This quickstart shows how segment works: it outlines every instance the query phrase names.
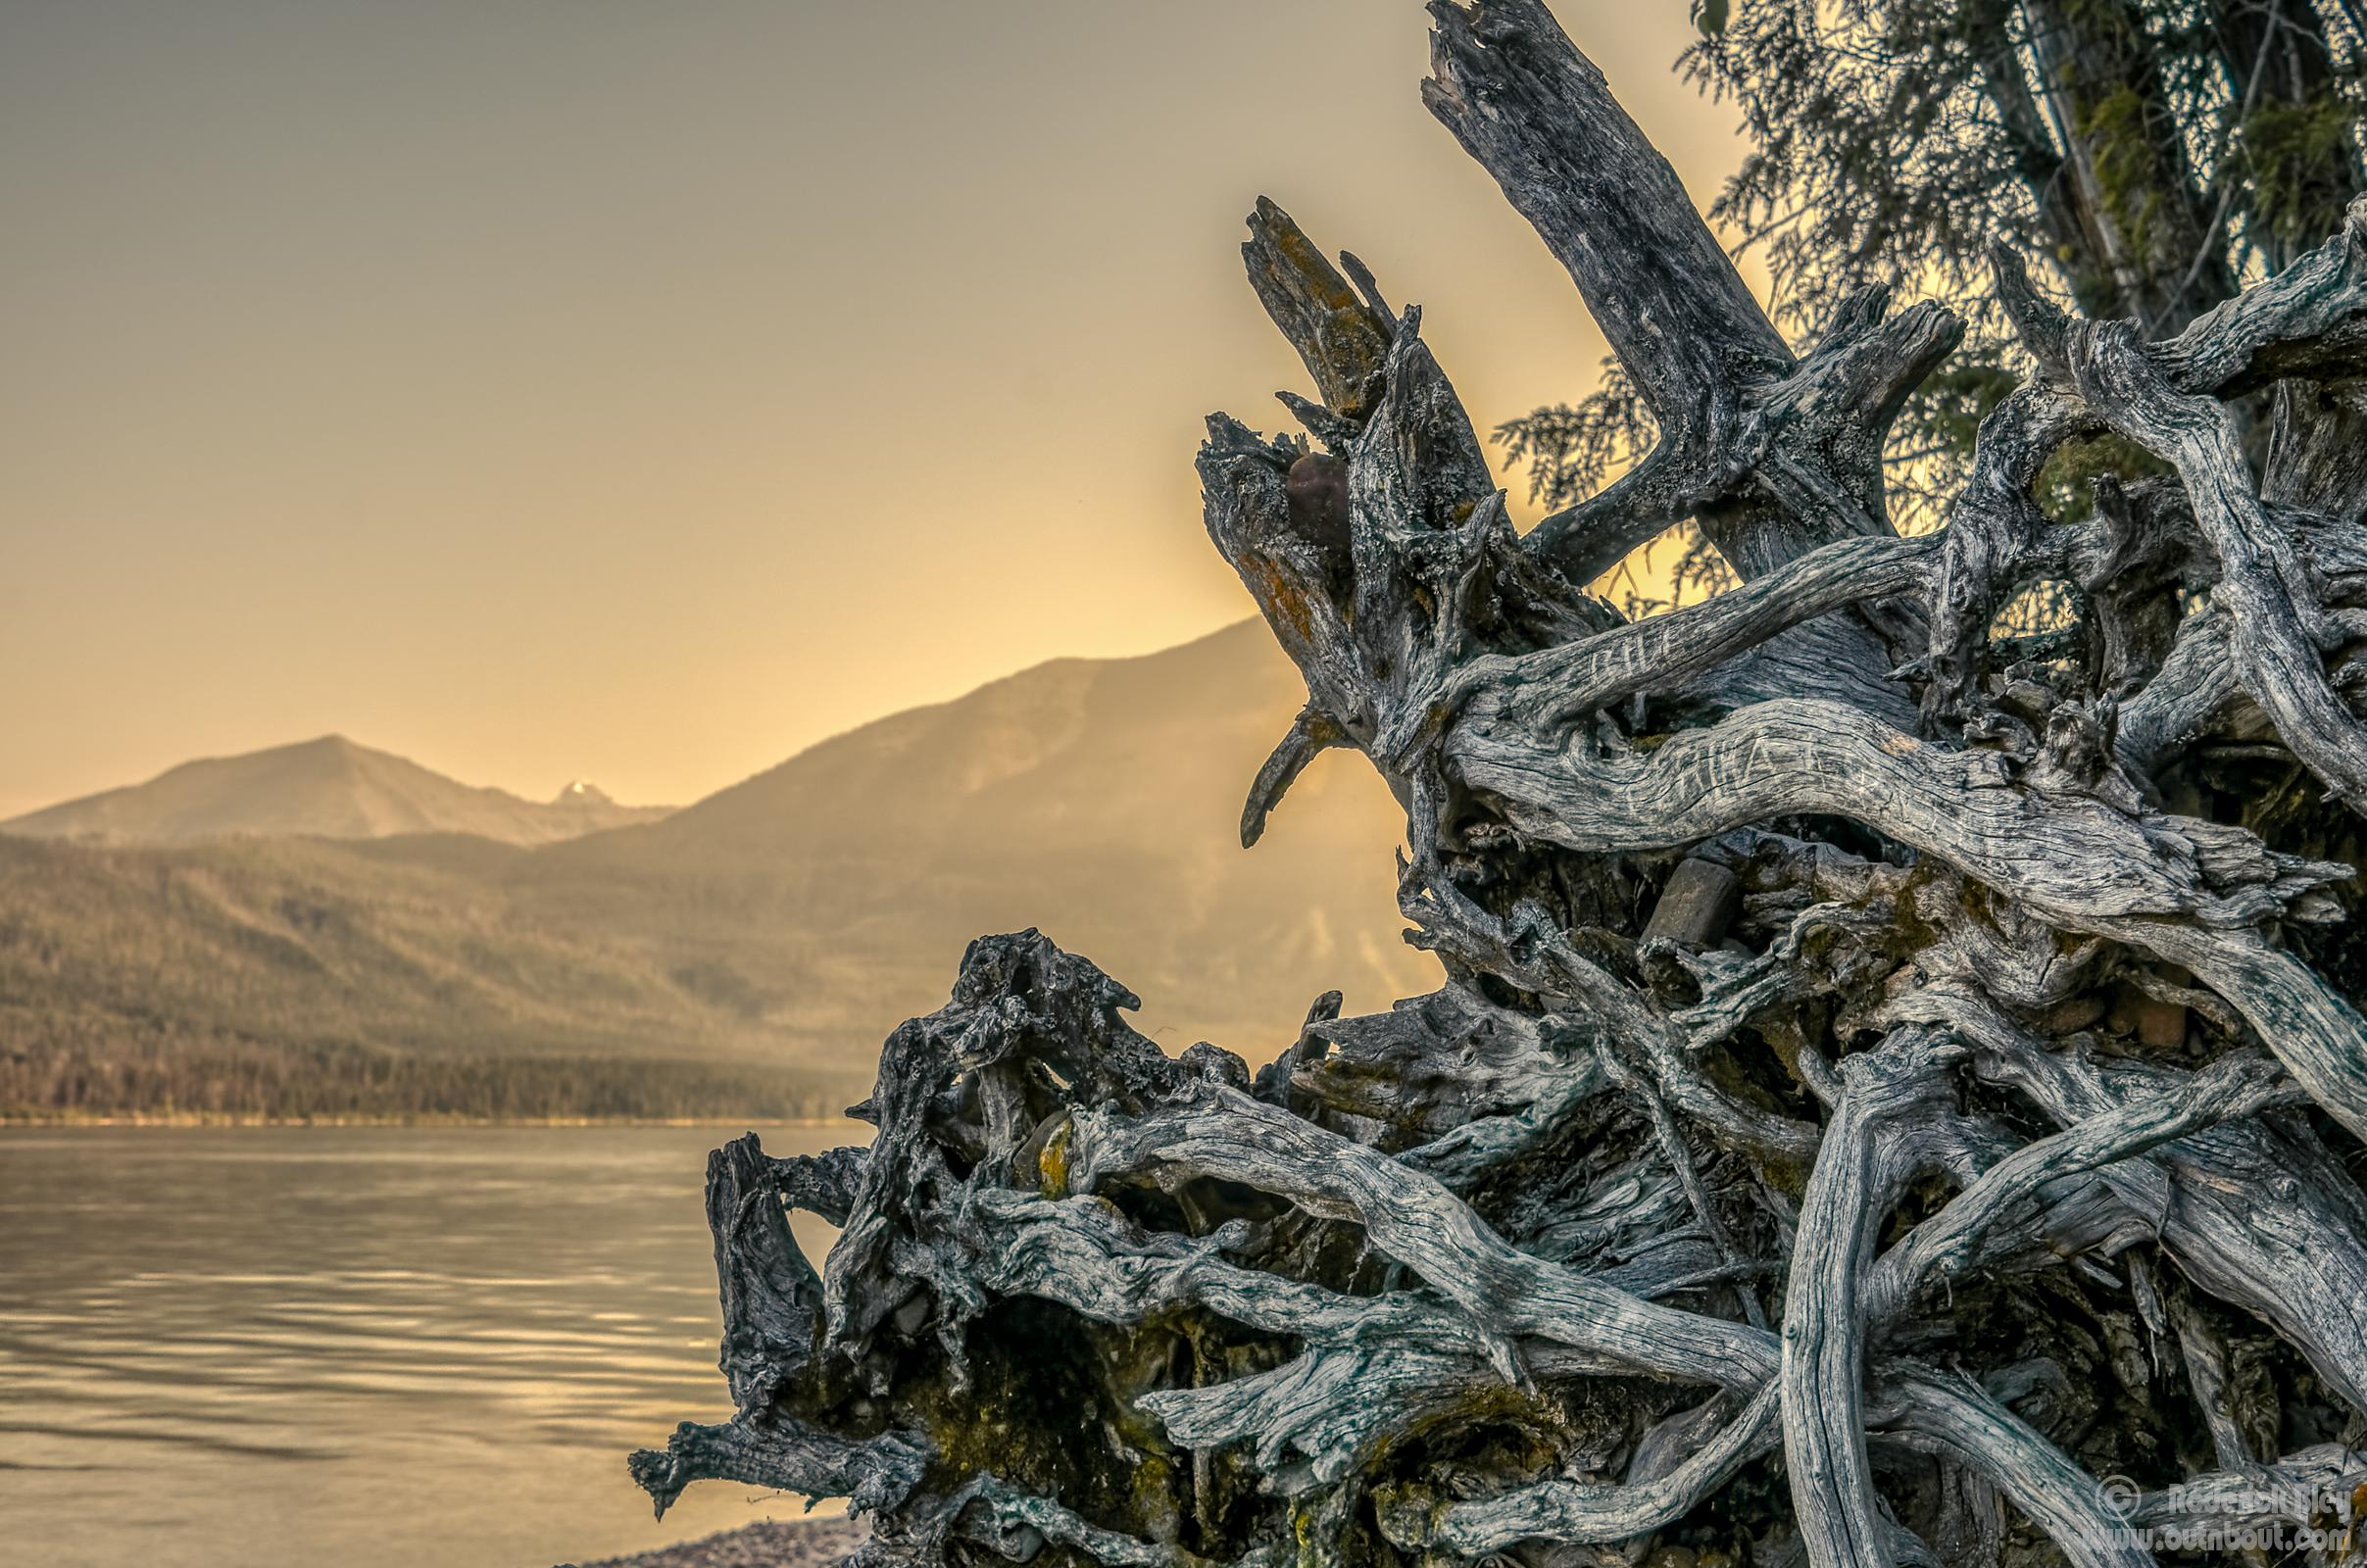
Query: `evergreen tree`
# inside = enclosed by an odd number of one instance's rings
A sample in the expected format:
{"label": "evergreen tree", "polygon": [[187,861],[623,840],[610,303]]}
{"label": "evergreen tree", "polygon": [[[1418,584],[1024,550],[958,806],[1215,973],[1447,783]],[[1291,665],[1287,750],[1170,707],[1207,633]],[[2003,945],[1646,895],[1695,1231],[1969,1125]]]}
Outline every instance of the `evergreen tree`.
{"label": "evergreen tree", "polygon": [[[2367,177],[2361,162],[2363,13],[2359,0],[1699,0],[1700,39],[1680,65],[1715,100],[1739,108],[1751,151],[1709,212],[1769,269],[1778,322],[1805,341],[1850,292],[1877,282],[1943,299],[1974,322],[1974,336],[1910,403],[1888,453],[1896,525],[1912,532],[1939,522],[1938,497],[1954,492],[1980,417],[2017,377],[1985,258],[1994,244],[2046,263],[2054,287],[2089,318],[2134,319],[2148,336],[2170,335],[2248,281],[2282,269],[2333,229]],[[1497,430],[1504,451],[1529,467],[1533,499],[1554,510],[1586,497],[1652,445],[1651,419],[1613,364],[1583,401],[1541,409]],[[2111,444],[2065,453],[2049,487],[2064,506],[2079,507],[2096,470],[2143,466]],[[1673,579],[1680,598],[1730,582],[1726,566],[1688,525]],[[1631,574],[1622,586],[1631,611],[1655,608],[1652,589]]]}

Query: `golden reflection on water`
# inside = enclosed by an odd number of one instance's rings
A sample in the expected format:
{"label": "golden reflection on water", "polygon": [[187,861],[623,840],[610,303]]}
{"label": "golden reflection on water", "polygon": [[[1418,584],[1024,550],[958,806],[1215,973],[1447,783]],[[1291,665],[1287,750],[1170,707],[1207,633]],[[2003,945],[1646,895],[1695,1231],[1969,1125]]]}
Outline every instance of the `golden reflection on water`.
{"label": "golden reflection on water", "polygon": [[[718,1324],[702,1196],[706,1152],[732,1134],[709,1129],[0,1129],[0,1560],[57,1568],[307,1564],[520,1568],[622,1553],[761,1518],[798,1516],[801,1499],[716,1484],[693,1489],[661,1524],[625,1474],[625,1451],[662,1441],[675,1422],[729,1414],[715,1356]],[[851,1127],[768,1129],[766,1149],[812,1153],[869,1132]],[[798,1239],[818,1261],[832,1238],[828,1226],[799,1215]]]}

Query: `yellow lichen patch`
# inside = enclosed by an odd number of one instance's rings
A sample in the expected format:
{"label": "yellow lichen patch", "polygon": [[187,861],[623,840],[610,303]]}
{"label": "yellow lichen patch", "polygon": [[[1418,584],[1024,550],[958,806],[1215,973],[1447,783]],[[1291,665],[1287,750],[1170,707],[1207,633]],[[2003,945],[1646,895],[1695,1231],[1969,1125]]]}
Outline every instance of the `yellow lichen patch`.
{"label": "yellow lichen patch", "polygon": [[1246,558],[1249,568],[1257,575],[1253,590],[1271,617],[1279,615],[1303,641],[1311,641],[1313,632],[1311,610],[1301,587],[1286,574],[1281,564],[1266,556],[1255,555]]}
{"label": "yellow lichen patch", "polygon": [[1301,278],[1309,297],[1328,310],[1339,313],[1358,312],[1362,303],[1306,232],[1278,207],[1269,207],[1268,235],[1280,259]]}
{"label": "yellow lichen patch", "polygon": [[1038,1156],[1038,1167],[1042,1192],[1048,1198],[1058,1199],[1066,1197],[1069,1167],[1066,1151],[1072,1125],[1064,1120],[1048,1138]]}

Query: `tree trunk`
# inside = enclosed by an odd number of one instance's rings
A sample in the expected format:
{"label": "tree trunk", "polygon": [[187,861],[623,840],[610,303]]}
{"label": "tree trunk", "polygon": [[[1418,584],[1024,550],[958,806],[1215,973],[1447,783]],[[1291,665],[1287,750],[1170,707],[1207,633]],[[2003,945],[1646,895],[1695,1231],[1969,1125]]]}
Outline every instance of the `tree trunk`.
{"label": "tree trunk", "polygon": [[2082,261],[2068,266],[2075,297],[2090,315],[2132,318],[2147,333],[2173,332],[2236,289],[2230,265],[2226,209],[2215,209],[2195,176],[2155,50],[2146,40],[2146,16],[2127,0],[2023,0],[2033,53],[2057,142],[2070,150],[2059,177],[2034,193],[2044,211],[2062,210],[2080,236]]}

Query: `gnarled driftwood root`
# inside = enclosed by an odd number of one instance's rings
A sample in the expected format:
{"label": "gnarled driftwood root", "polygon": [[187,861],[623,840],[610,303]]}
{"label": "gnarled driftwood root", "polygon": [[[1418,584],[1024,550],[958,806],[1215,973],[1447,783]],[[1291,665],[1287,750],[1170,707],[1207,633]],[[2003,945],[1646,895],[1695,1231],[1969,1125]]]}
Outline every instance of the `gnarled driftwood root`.
{"label": "gnarled driftwood root", "polygon": [[[2006,257],[1997,280],[2033,368],[1984,424],[1970,481],[1939,535],[1900,539],[1887,521],[1880,460],[1891,419],[1963,334],[1947,310],[1861,294],[1801,353],[1769,326],[1662,163],[1539,0],[1436,0],[1431,107],[1569,270],[1659,425],[1660,450],[1602,494],[1520,537],[1419,318],[1261,201],[1245,250],[1253,284],[1320,394],[1283,398],[1307,434],[1266,438],[1220,415],[1199,456],[1209,533],[1307,679],[1307,704],[1250,787],[1241,837],[1287,830],[1289,787],[1324,750],[1361,751],[1406,808],[1401,906],[1447,982],[1384,1014],[1342,1018],[1335,993],[1260,1066],[1206,1043],[1172,1059],[1125,1024],[1126,990],[1033,931],[973,943],[948,1005],[887,1041],[864,1148],[778,1160],[750,1136],[716,1152],[709,1190],[735,1415],[632,1461],[661,1506],[701,1477],[853,1498],[881,1563],[1606,1564],[2141,1564],[2201,1524],[2291,1531],[2282,1560],[2342,1561],[2367,1469],[2367,1034],[2357,1004],[2367,958],[2349,922],[2367,773],[2355,643],[2367,637],[2367,467],[2356,452],[2367,365],[2367,204],[2326,245],[2166,341],[2060,316]],[[1631,625],[1581,585],[1638,540],[1693,515],[1742,579],[1712,601]],[[2033,486],[2065,442],[2109,431],[2159,465],[2100,486],[2085,521],[2050,519]],[[1992,637],[1997,607],[2038,580],[2070,584],[2071,618],[2034,644]],[[789,1236],[793,1208],[843,1228],[818,1273]],[[2246,451],[2232,407],[2270,408],[2266,454]]]}

